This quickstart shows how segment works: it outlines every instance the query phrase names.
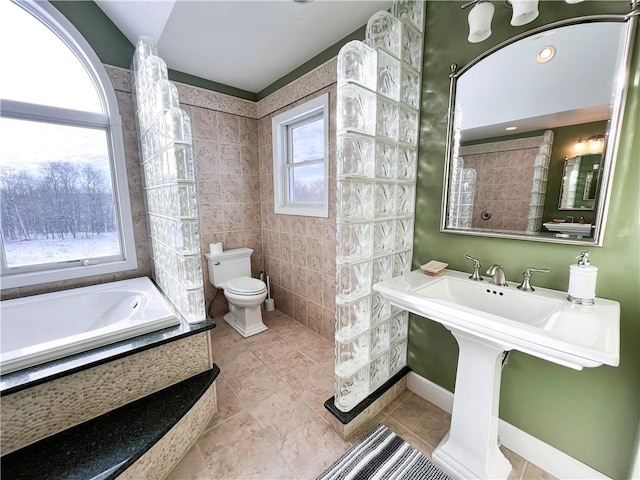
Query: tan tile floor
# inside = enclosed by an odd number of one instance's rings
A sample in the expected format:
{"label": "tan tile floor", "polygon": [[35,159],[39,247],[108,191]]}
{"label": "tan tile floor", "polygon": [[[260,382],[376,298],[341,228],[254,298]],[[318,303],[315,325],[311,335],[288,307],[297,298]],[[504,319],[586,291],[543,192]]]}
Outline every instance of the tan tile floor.
{"label": "tan tile floor", "polygon": [[[218,411],[194,446],[169,476],[169,480],[313,479],[342,454],[349,446],[377,423],[385,424],[428,456],[449,429],[450,415],[407,390],[346,442],[327,423],[328,412],[323,407],[324,401],[333,395],[334,344],[277,310],[263,316],[268,332],[244,339],[220,318],[212,334],[214,361],[222,369],[217,381]],[[550,475],[511,452],[504,450],[514,467],[510,480],[533,479],[554,479]]]}

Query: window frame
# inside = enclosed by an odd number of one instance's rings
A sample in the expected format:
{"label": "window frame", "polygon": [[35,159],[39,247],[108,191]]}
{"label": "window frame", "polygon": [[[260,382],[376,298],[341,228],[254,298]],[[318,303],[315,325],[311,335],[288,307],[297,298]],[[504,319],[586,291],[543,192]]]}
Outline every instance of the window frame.
{"label": "window frame", "polygon": [[121,256],[115,259],[108,257],[85,259],[69,262],[51,263],[15,268],[7,267],[4,248],[4,242],[1,237],[2,248],[0,249],[1,289],[13,288],[80,278],[137,269],[137,262],[133,223],[131,212],[122,127],[122,120],[119,112],[116,94],[109,77],[101,61],[80,33],[57,9],[47,2],[30,2],[19,0],[11,0],[33,16],[62,40],[83,65],[93,82],[105,113],[90,112],[2,99],[0,111],[0,115],[6,118],[105,130],[110,162],[115,214],[120,238]]}
{"label": "window frame", "polygon": [[[293,215],[328,218],[329,190],[329,94],[325,93],[273,117],[272,122],[274,201],[274,210],[276,214]],[[321,116],[323,120],[324,134],[324,158],[294,163],[291,159],[292,146],[291,129],[316,120]],[[323,202],[314,203],[290,201],[290,185],[288,172],[296,167],[324,164],[323,191]]]}

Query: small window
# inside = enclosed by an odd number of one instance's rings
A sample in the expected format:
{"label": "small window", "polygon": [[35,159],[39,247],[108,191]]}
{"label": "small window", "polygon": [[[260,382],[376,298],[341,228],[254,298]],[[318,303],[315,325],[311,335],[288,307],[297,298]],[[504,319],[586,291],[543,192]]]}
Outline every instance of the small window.
{"label": "small window", "polygon": [[328,217],[328,94],[324,94],[272,118],[273,144],[274,204],[275,213],[293,215]]}
{"label": "small window", "polygon": [[5,2],[0,3],[0,43],[13,46],[1,49],[0,62],[8,73],[0,82],[0,261],[3,289],[129,270],[137,268],[120,118],[115,95],[105,70],[96,55],[74,27],[54,8],[46,2]]}

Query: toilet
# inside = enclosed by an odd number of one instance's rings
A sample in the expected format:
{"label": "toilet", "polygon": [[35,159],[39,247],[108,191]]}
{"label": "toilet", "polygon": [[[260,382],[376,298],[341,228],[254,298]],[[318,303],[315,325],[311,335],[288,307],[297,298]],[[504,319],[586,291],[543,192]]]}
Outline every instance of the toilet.
{"label": "toilet", "polygon": [[208,261],[209,280],[212,285],[223,290],[228,302],[230,311],[222,318],[245,338],[267,330],[269,328],[262,322],[261,306],[267,295],[267,289],[265,283],[260,280],[251,277],[251,265],[250,260],[253,250],[249,248],[238,248],[224,251],[218,254],[204,253]]}

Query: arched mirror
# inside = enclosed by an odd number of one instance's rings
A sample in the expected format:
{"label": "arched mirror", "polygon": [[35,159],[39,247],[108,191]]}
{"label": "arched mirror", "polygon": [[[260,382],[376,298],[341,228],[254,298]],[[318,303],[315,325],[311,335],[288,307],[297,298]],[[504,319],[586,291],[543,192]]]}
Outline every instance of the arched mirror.
{"label": "arched mirror", "polygon": [[441,228],[443,232],[561,243],[601,245],[612,178],[630,59],[631,42],[635,27],[634,17],[600,15],[559,22],[527,32],[493,48],[459,70],[452,66],[448,132]]}

